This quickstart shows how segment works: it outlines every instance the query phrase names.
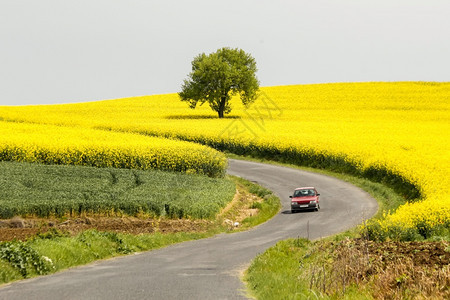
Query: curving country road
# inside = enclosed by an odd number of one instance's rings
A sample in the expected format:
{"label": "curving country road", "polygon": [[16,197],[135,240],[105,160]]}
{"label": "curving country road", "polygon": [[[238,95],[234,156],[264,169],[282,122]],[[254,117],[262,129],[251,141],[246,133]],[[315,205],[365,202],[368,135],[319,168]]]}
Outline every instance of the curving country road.
{"label": "curving country road", "polygon": [[[251,259],[280,240],[292,237],[307,237],[315,239],[331,235],[353,227],[374,214],[377,210],[377,203],[368,194],[352,185],[334,178],[310,172],[272,165],[230,159],[228,173],[246,178],[270,189],[282,200],[282,210],[271,220],[249,231],[232,234],[222,234],[206,239],[181,243],[161,249],[95,263],[55,274],[17,282],[0,288],[0,299],[163,299],[246,299],[244,292],[244,285],[239,278],[239,272],[246,268]],[[317,212],[310,212],[290,214],[289,196],[295,188],[301,186],[315,186],[321,194],[321,210]],[[306,227],[309,222],[309,233]]]}

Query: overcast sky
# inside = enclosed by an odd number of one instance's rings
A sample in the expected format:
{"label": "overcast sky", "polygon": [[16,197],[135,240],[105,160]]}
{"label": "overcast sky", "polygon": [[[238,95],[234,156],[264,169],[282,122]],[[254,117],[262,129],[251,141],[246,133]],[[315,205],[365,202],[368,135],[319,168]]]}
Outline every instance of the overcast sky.
{"label": "overcast sky", "polygon": [[276,1],[254,0],[227,1],[199,0],[195,1],[107,0],[0,0],[0,105],[43,104],[81,102],[134,96],[178,92],[183,80],[190,71],[192,58],[201,52],[210,53],[224,46],[241,48],[255,57],[259,70],[257,74],[262,86],[315,83],[375,81],[450,81],[450,0],[342,0]]}

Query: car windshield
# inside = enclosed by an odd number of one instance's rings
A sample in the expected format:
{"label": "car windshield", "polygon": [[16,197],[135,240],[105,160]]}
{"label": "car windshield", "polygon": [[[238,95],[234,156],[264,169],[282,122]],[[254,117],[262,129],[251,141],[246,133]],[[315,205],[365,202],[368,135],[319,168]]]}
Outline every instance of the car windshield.
{"label": "car windshield", "polygon": [[294,197],[302,197],[311,196],[315,196],[315,194],[314,190],[310,189],[304,189],[300,190],[295,190],[294,195]]}

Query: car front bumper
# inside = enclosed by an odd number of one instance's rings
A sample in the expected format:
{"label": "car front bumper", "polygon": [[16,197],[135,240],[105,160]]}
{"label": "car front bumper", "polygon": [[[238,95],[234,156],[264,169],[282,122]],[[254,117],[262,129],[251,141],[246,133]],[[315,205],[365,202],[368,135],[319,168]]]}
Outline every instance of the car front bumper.
{"label": "car front bumper", "polygon": [[291,209],[292,211],[307,210],[312,210],[317,208],[318,207],[318,203],[309,203],[305,204],[291,203]]}

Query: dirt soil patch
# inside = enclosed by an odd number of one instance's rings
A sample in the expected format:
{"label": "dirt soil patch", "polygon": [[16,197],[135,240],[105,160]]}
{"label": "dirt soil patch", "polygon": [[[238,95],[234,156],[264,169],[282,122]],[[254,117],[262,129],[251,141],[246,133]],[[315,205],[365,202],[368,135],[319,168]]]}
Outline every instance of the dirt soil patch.
{"label": "dirt soil patch", "polygon": [[0,241],[7,241],[15,239],[20,240],[25,240],[31,237],[54,229],[74,235],[80,232],[90,229],[96,229],[100,231],[109,231],[135,234],[161,232],[162,233],[189,232],[202,232],[207,230],[213,222],[208,220],[166,219],[146,219],[126,216],[128,217],[90,217],[70,218],[62,220],[60,219],[25,219],[16,217],[10,220],[0,220]]}
{"label": "dirt soil patch", "polygon": [[362,254],[366,248],[373,261],[377,261],[382,268],[394,262],[410,259],[415,266],[437,266],[441,267],[450,265],[450,245],[443,242],[397,242],[393,241],[385,242],[381,242],[365,241],[361,239],[355,241],[355,246]]}

